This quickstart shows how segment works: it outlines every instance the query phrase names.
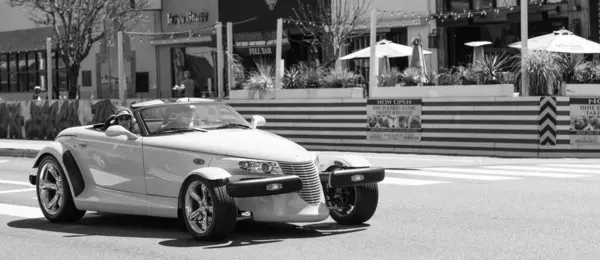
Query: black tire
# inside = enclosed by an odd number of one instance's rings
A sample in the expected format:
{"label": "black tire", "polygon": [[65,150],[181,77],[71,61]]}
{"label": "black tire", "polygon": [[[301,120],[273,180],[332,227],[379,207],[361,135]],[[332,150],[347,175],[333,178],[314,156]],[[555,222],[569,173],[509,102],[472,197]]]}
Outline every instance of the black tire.
{"label": "black tire", "polygon": [[[183,221],[185,226],[194,239],[201,241],[222,241],[234,230],[237,220],[237,207],[233,198],[228,195],[224,185],[220,185],[206,180],[198,176],[192,176],[182,187],[179,198],[181,220]],[[204,233],[197,232],[189,223],[185,208],[185,203],[186,193],[190,185],[196,182],[199,182],[206,186],[211,199],[213,209],[212,222]]]}
{"label": "black tire", "polygon": [[362,224],[372,218],[372,217],[376,211],[378,204],[378,187],[377,183],[372,183],[370,184],[366,184],[354,187],[354,207],[350,213],[344,214],[340,214],[334,210],[330,210],[330,217],[335,220],[338,224],[343,225],[357,225]]}
{"label": "black tire", "polygon": [[[51,155],[46,155],[40,162],[38,168],[36,186],[36,190],[39,207],[47,220],[54,223],[63,222],[72,222],[80,220],[85,215],[86,211],[77,209],[74,203],[71,191],[70,190],[69,181],[59,162]],[[60,200],[61,205],[58,210],[54,213],[49,212],[45,207],[42,201],[42,195],[40,190],[42,171],[47,165],[54,167],[58,173],[60,180],[61,186],[57,188],[61,190],[62,194],[58,200]]]}

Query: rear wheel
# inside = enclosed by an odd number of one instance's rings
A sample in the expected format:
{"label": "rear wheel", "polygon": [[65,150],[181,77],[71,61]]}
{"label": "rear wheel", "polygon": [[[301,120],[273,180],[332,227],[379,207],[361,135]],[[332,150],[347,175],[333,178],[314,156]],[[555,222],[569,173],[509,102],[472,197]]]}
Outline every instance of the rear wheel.
{"label": "rear wheel", "polygon": [[[324,187],[326,202],[328,207],[330,207],[330,217],[335,220],[338,224],[345,225],[356,225],[361,224],[371,219],[376,211],[378,203],[378,187],[377,183],[372,183],[353,187],[341,188],[330,188]],[[330,170],[334,170],[341,169],[336,167]]]}
{"label": "rear wheel", "polygon": [[84,215],[85,211],[78,210],[75,205],[71,194],[67,178],[58,161],[52,156],[45,156],[41,161],[38,168],[36,187],[37,193],[38,203],[42,212],[47,219],[52,222],[64,222],[80,220]]}
{"label": "rear wheel", "polygon": [[230,233],[234,230],[237,219],[237,208],[233,199],[226,192],[224,186],[213,186],[207,181],[199,177],[195,176],[190,178],[184,186],[180,197],[182,208],[183,221],[187,229],[196,240],[213,241],[223,240]]}

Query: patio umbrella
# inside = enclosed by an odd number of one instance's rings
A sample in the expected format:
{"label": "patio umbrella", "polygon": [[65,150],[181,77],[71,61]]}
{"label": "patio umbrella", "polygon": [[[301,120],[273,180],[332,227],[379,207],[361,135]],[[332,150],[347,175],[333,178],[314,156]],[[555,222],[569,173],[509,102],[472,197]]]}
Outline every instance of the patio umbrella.
{"label": "patio umbrella", "polygon": [[[380,58],[386,56],[390,58],[412,56],[412,48],[408,46],[394,43],[388,40],[382,40],[376,43],[376,57]],[[370,58],[370,46],[345,56],[341,57],[340,60],[345,60],[357,58]],[[430,54],[433,52],[427,51],[422,51],[426,54]]]}
{"label": "patio umbrella", "polygon": [[[549,34],[528,39],[527,43],[528,49],[554,52],[569,53],[578,53],[582,54],[589,53],[600,53],[600,44],[578,36],[567,30],[563,29]],[[517,43],[510,44],[509,47],[516,48],[521,48],[521,42],[515,42]]]}
{"label": "patio umbrella", "polygon": [[418,36],[416,39],[415,37],[412,43],[413,47],[411,66],[412,67],[420,68],[422,77],[421,78],[421,82],[425,83],[426,81],[427,69],[425,65],[424,56],[424,52],[422,48],[422,45],[421,40]]}
{"label": "patio umbrella", "polygon": [[466,46],[469,46],[474,47],[473,54],[473,60],[472,65],[474,69],[479,69],[483,67],[483,64],[479,64],[481,63],[476,61],[478,60],[482,60],[484,56],[484,48],[483,46],[487,45],[492,44],[491,42],[487,41],[475,41],[471,42],[465,43]]}

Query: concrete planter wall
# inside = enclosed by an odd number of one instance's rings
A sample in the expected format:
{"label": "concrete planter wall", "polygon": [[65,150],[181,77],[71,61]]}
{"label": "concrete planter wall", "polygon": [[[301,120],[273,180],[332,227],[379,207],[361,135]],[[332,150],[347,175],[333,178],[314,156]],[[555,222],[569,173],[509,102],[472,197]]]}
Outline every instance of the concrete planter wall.
{"label": "concrete planter wall", "polygon": [[399,87],[378,87],[374,89],[370,96],[372,98],[411,98],[416,97],[420,98],[431,97],[512,97],[514,94],[514,86],[511,84],[499,84],[497,85],[460,85],[438,86],[421,86]]}
{"label": "concrete planter wall", "polygon": [[600,84],[566,84],[566,93],[564,93],[564,95],[569,96],[577,96],[581,97],[586,96],[584,97],[595,96],[600,96]]}
{"label": "concrete planter wall", "polygon": [[363,98],[363,88],[315,88],[313,89],[277,89],[270,92],[263,92],[248,90],[231,90],[229,99],[234,100],[263,99],[330,99],[334,98],[353,99],[358,99]]}

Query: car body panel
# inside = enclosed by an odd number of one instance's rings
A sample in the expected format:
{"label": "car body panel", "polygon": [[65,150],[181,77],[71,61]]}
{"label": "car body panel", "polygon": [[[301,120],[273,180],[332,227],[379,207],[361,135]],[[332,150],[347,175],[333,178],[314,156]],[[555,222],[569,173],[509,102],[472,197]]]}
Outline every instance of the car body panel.
{"label": "car body panel", "polygon": [[78,151],[82,161],[81,165],[85,167],[87,172],[92,178],[94,183],[99,186],[107,189],[142,194],[146,194],[145,178],[143,168],[143,160],[142,143],[141,138],[134,140],[129,140],[124,136],[108,137],[102,132],[87,128],[82,130],[83,134],[80,134],[78,140],[79,146]]}

